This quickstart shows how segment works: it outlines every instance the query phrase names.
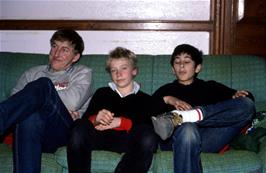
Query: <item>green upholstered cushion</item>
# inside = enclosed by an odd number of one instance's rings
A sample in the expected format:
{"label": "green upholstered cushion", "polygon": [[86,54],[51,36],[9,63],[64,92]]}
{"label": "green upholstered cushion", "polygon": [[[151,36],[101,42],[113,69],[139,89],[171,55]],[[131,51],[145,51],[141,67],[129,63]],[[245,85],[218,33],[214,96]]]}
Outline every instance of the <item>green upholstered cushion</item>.
{"label": "green upholstered cushion", "polygon": [[0,87],[0,101],[3,100],[9,96],[12,88],[14,87],[18,79],[22,74],[25,70],[36,65],[45,64],[46,64],[48,59],[48,55],[40,54],[34,54],[20,53],[0,52],[1,53],[0,58]]}
{"label": "green upholstered cushion", "polygon": [[[256,101],[256,110],[259,111],[266,111],[266,101]],[[255,97],[255,99],[256,99],[256,98]],[[266,127],[266,126],[265,125],[265,127]]]}
{"label": "green upholstered cushion", "polygon": [[[10,147],[4,144],[0,144],[0,172],[3,173],[11,173],[13,170],[12,151]],[[62,167],[55,161],[55,157],[54,154],[43,153],[42,158],[42,160],[41,173],[61,173],[62,171]]]}
{"label": "green upholstered cushion", "polygon": [[262,166],[263,166],[262,170],[264,170],[261,172],[266,173],[266,137],[265,137],[261,140],[260,149],[260,153],[259,151],[258,155],[261,160]]}
{"label": "green upholstered cushion", "polygon": [[8,146],[4,144],[0,144],[0,172],[3,173],[12,173],[13,169],[12,152],[11,148]]}
{"label": "green upholstered cushion", "polygon": [[[260,172],[262,168],[261,169],[260,161],[256,155],[255,153],[247,151],[241,151],[231,150],[222,154],[202,153],[201,156],[203,171],[205,173],[251,173]],[[171,151],[162,151],[164,152],[159,152],[156,156],[156,164],[154,168],[155,172],[166,173],[174,172],[173,171],[173,156]]]}
{"label": "green upholstered cushion", "polygon": [[94,90],[94,92],[97,88],[107,86],[107,84],[110,80],[110,76],[109,75],[105,70],[105,61],[107,56],[105,55],[83,55],[78,63],[86,65],[92,69],[92,76],[94,87],[93,85]]}
{"label": "green upholstered cushion", "polygon": [[[96,151],[98,152],[93,151],[92,154],[92,168],[91,168],[93,172],[97,171],[106,172],[113,172],[113,171],[118,163],[121,156],[120,154],[112,152],[104,151]],[[67,166],[66,147],[62,147],[58,149],[55,154],[56,160],[57,162],[65,168],[69,167]]]}
{"label": "green upholstered cushion", "polygon": [[55,155],[53,154],[47,153],[43,153],[42,156],[42,160],[41,173],[58,173],[62,172],[62,168],[61,165],[58,164],[55,159]]}
{"label": "green upholstered cushion", "polygon": [[[122,154],[119,154],[114,152],[106,151],[102,151],[98,150],[92,152],[92,156],[91,171],[94,173],[111,173],[115,170],[116,166],[119,162],[121,158]],[[62,147],[58,149],[55,154],[56,160],[66,171],[67,167],[67,162],[66,147]],[[152,173],[153,165],[153,163],[149,172],[150,173]]]}
{"label": "green upholstered cushion", "polygon": [[235,150],[230,150],[222,154],[202,153],[202,164],[204,172],[205,173],[234,173],[257,173],[261,172],[262,167],[261,169],[260,161],[256,154],[254,152]]}
{"label": "green upholstered cushion", "polygon": [[215,80],[224,84],[230,87],[232,78],[231,77],[231,56],[221,55],[218,56],[218,55],[214,58],[210,55],[204,55],[203,57],[203,61],[202,68],[201,72],[200,72],[198,77],[205,80]]}
{"label": "green upholstered cushion", "polygon": [[153,74],[153,67],[152,69],[153,61],[153,56],[149,55],[137,55],[138,59],[138,62],[139,72],[135,79],[136,79],[137,82],[140,83],[142,91],[143,91],[149,94],[152,94],[152,90]]}
{"label": "green upholstered cushion", "polygon": [[266,88],[265,90],[266,82],[266,63],[265,58],[253,56],[234,56],[232,59],[232,87],[238,89],[245,89],[250,91],[254,95],[256,103],[257,102],[266,101]]}
{"label": "green upholstered cushion", "polygon": [[170,63],[170,56],[166,55],[158,55],[154,57],[153,68],[153,79],[152,88],[152,92],[156,91],[159,87],[167,83],[172,82],[175,78],[174,73],[173,75]]}

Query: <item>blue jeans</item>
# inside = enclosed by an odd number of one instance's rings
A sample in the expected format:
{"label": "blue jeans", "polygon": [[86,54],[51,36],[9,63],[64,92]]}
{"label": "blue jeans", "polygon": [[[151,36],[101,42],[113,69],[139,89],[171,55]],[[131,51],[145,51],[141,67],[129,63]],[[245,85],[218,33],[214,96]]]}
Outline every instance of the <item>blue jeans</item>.
{"label": "blue jeans", "polygon": [[162,143],[162,148],[167,149],[167,145],[171,144],[174,156],[174,173],[201,173],[202,171],[200,156],[200,152],[209,152],[213,153],[217,152],[223,148],[227,144],[237,135],[239,134],[242,128],[246,125],[251,122],[252,117],[255,112],[254,102],[250,99],[246,97],[239,97],[241,98],[232,99],[225,101],[212,105],[200,107],[203,112],[204,118],[202,121],[195,123],[184,123],[176,128],[171,139]]}
{"label": "blue jeans", "polygon": [[14,167],[14,172],[19,173],[39,173],[41,166],[41,156],[42,152],[55,152],[58,147],[66,145],[70,129],[73,123],[73,121],[67,109],[61,100],[50,79],[46,78],[40,78],[28,84],[20,91],[1,103],[0,104],[0,134],[2,134],[11,126],[15,125],[15,129],[13,149]]}

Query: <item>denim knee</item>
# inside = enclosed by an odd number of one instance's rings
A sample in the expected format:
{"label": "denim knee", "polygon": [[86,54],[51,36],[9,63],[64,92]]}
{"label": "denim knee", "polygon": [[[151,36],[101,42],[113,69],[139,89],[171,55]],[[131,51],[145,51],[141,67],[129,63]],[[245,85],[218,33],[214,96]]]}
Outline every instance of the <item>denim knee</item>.
{"label": "denim knee", "polygon": [[56,91],[54,87],[54,85],[50,79],[46,77],[40,77],[42,78],[38,78],[38,79],[27,84],[25,87],[26,90],[30,90],[33,94],[38,95],[40,95],[40,98],[45,98],[47,97],[46,93],[50,93],[50,89],[54,89]]}
{"label": "denim knee", "polygon": [[46,77],[41,77],[37,79],[36,82],[43,84],[43,85],[48,84],[53,84],[51,80],[52,79],[50,79]]}
{"label": "denim knee", "polygon": [[38,88],[42,87],[47,88],[44,86],[51,85],[53,86],[53,84],[51,80],[49,78],[45,77],[41,77],[37,79],[36,80],[29,83],[26,85],[31,85],[39,87]]}
{"label": "denim knee", "polygon": [[235,98],[239,100],[239,110],[241,110],[244,112],[242,113],[248,115],[247,119],[248,118],[250,121],[254,115],[255,111],[255,104],[253,100],[252,100],[248,97],[238,97],[240,98]]}
{"label": "denim knee", "polygon": [[189,146],[193,146],[197,145],[199,146],[201,141],[200,139],[200,135],[196,124],[194,123],[183,123],[181,126],[177,127],[175,131],[174,132],[172,139],[173,139],[173,147],[177,147],[176,146],[180,147],[184,146],[188,147]]}
{"label": "denim knee", "polygon": [[155,133],[150,133],[144,136],[143,137],[141,140],[141,145],[144,150],[144,151],[148,151],[155,152],[157,150],[158,144],[158,138]]}

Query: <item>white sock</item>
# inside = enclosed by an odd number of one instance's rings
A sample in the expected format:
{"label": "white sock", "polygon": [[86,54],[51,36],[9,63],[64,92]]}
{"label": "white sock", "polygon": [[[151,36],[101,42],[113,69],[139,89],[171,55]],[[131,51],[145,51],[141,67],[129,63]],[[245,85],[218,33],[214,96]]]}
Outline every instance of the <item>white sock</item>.
{"label": "white sock", "polygon": [[174,110],[171,112],[175,112],[181,115],[182,115],[183,119],[183,122],[195,122],[203,120],[203,114],[201,110],[202,109],[197,108],[195,109],[188,110],[186,111]]}

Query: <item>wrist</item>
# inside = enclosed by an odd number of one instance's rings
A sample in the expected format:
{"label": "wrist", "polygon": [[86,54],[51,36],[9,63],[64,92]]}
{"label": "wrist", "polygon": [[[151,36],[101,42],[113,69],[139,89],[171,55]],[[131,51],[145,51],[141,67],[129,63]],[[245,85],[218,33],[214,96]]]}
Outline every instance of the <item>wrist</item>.
{"label": "wrist", "polygon": [[164,96],[163,99],[166,104],[169,104],[169,96]]}

